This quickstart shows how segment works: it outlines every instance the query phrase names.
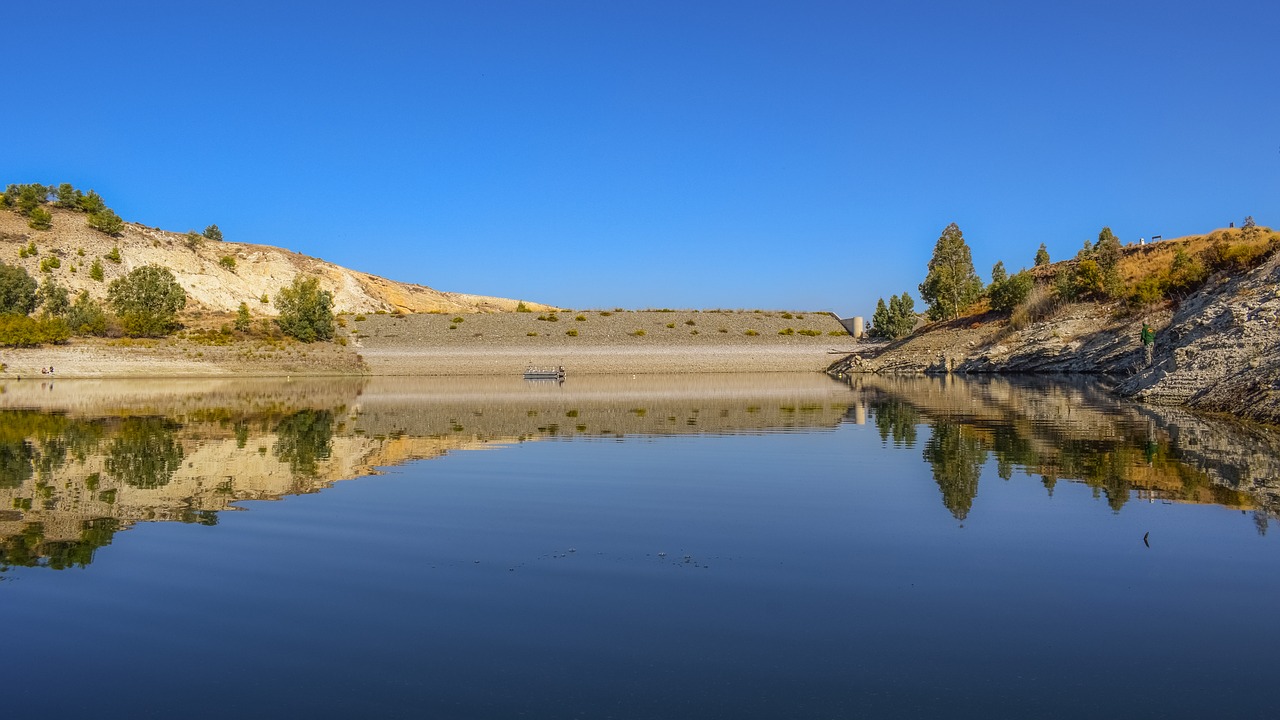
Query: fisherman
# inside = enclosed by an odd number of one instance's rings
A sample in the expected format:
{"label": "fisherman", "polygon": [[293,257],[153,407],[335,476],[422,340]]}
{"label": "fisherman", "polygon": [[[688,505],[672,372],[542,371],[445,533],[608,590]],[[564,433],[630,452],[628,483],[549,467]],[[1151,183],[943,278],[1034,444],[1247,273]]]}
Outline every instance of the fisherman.
{"label": "fisherman", "polygon": [[1141,331],[1141,340],[1144,347],[1146,365],[1150,365],[1153,361],[1155,334],[1155,330],[1148,323],[1144,322]]}

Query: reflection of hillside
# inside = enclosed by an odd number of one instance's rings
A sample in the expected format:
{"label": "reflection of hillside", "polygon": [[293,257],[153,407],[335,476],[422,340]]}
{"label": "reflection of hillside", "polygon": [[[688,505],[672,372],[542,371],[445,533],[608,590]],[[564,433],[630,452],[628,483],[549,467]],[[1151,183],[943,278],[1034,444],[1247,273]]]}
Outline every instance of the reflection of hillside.
{"label": "reflection of hillside", "polygon": [[720,375],[665,378],[651,376],[632,378],[598,376],[581,378],[565,383],[531,383],[520,380],[449,378],[392,378],[371,380],[360,400],[354,432],[377,436],[466,437],[487,441],[579,436],[611,436],[637,434],[726,433],[837,426],[853,401],[847,389],[821,375],[773,376],[764,384],[754,376]]}
{"label": "reflection of hillside", "polygon": [[604,436],[662,433],[752,432],[799,427],[834,427],[848,411],[851,393],[823,376],[772,378],[768,388],[753,388],[752,380],[727,376],[696,381],[613,378],[549,385],[488,379],[266,381],[188,381],[172,384],[76,381],[0,395],[0,566],[41,564],[56,568],[87,564],[116,531],[139,521],[171,521],[216,524],[218,511],[235,509],[235,501],[276,499],[291,494],[315,492],[339,480],[369,475],[378,467],[440,456],[452,450],[493,447],[502,443],[577,435]]}
{"label": "reflection of hillside", "polygon": [[978,492],[978,476],[989,455],[995,458],[999,476],[1009,480],[1016,468],[1039,477],[1050,493],[1059,479],[1083,482],[1105,497],[1112,508],[1118,511],[1132,495],[1179,502],[1210,503],[1241,509],[1258,509],[1260,527],[1280,509],[1280,438],[1268,431],[1200,418],[1184,411],[1154,408],[1114,400],[1097,384],[1014,380],[999,378],[859,376],[850,381],[866,397],[883,440],[911,448],[916,442],[916,424],[929,423],[933,433],[923,449],[924,458],[931,463],[946,506],[959,519],[965,519]]}

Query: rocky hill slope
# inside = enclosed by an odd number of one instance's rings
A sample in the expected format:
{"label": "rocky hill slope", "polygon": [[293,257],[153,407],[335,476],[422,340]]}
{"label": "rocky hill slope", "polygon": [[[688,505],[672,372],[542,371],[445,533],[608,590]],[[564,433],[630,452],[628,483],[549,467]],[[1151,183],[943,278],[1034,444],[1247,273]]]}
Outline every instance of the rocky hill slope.
{"label": "rocky hill slope", "polygon": [[[48,206],[53,218],[51,230],[31,230],[26,218],[11,210],[0,210],[0,261],[25,268],[32,277],[41,279],[41,264],[74,295],[87,289],[94,298],[103,298],[111,281],[142,265],[155,264],[169,268],[188,295],[187,312],[233,313],[242,301],[248,303],[255,316],[274,316],[277,312],[270,301],[282,286],[288,286],[299,273],[320,277],[322,288],[334,293],[334,311],[359,312],[453,313],[513,311],[518,300],[437,291],[425,286],[398,282],[345,268],[281,248],[232,242],[205,241],[189,248],[186,235],[128,222],[118,237],[112,237],[87,226],[84,213]],[[90,278],[90,269],[95,259],[101,263],[105,277],[100,281]],[[36,253],[22,258],[20,249],[35,244]],[[117,247],[120,263],[104,259]],[[540,311],[554,308],[529,302],[530,309]]]}
{"label": "rocky hill slope", "polygon": [[[1006,317],[990,313],[927,326],[894,343],[866,343],[862,349],[834,364],[829,371],[838,374],[873,373],[1045,373],[1110,375],[1118,380],[1117,393],[1155,403],[1184,405],[1270,423],[1280,423],[1280,279],[1280,253],[1273,252],[1267,260],[1244,273],[1219,273],[1179,302],[1157,306],[1144,313],[1134,313],[1119,303],[1076,303],[1063,305],[1039,320],[1019,329]],[[1139,335],[1142,322],[1150,322],[1158,331],[1153,360],[1148,366]],[[1176,250],[1180,241],[1164,241],[1162,251]],[[1180,242],[1192,248],[1198,237]]]}

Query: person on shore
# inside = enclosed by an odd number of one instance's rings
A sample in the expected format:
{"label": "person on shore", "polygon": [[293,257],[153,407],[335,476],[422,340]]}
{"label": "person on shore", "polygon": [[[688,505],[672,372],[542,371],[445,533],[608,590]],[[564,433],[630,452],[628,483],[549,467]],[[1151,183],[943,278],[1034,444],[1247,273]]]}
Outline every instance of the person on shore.
{"label": "person on shore", "polygon": [[1144,347],[1145,359],[1146,364],[1149,365],[1153,362],[1155,334],[1154,328],[1144,321],[1141,332],[1141,340]]}

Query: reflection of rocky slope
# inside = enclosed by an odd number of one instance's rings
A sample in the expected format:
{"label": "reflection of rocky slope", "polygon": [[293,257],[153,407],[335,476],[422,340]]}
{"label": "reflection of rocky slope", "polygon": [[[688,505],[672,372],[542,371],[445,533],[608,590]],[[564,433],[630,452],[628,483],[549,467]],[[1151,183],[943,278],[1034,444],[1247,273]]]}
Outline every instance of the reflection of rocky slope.
{"label": "reflection of rocky slope", "polygon": [[1200,418],[1175,408],[1152,408],[1117,402],[1110,398],[1106,386],[1090,383],[1054,383],[1024,379],[940,377],[864,376],[854,376],[850,384],[866,393],[874,420],[884,440],[915,447],[917,425],[929,424],[933,431],[922,452],[933,468],[946,505],[961,519],[966,515],[977,492],[978,476],[990,453],[997,462],[998,475],[1008,480],[1015,468],[1038,476],[1050,491],[1059,479],[1080,480],[1106,496],[1112,507],[1119,509],[1134,492],[1155,498],[1215,504],[1280,513],[1280,435],[1270,431]]}

